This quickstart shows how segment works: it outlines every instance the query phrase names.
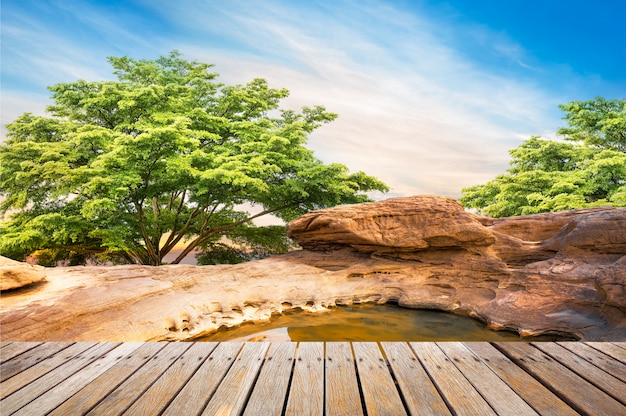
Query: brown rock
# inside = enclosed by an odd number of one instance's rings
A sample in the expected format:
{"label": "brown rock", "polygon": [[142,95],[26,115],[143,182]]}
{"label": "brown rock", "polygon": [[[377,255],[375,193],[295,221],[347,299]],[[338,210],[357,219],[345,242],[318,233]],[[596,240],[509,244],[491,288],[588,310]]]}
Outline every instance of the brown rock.
{"label": "brown rock", "polygon": [[340,304],[367,302],[395,302],[408,308],[433,308],[471,316],[486,322],[491,328],[512,330],[524,335],[567,334],[586,340],[626,341],[626,245],[625,209],[576,210],[559,213],[494,220],[467,213],[453,200],[437,197],[412,197],[312,212],[289,224],[289,233],[306,249],[238,265],[210,266],[162,266],[71,267],[49,269],[47,282],[23,293],[10,293],[0,299],[0,320],[4,340],[33,341],[133,341],[186,340],[247,321],[255,322],[269,319],[272,314],[295,308],[316,312]]}
{"label": "brown rock", "polygon": [[295,240],[305,249],[319,251],[348,246],[363,252],[396,257],[401,253],[419,252],[431,248],[445,249],[449,248],[469,250],[480,249],[493,243],[494,239],[491,232],[483,226],[474,215],[467,213],[459,203],[452,199],[435,196],[418,196],[414,197],[389,199],[385,201],[342,206],[311,212],[291,222],[288,227],[288,235]]}
{"label": "brown rock", "polygon": [[15,289],[45,280],[46,274],[43,267],[20,262],[0,256],[0,291]]}

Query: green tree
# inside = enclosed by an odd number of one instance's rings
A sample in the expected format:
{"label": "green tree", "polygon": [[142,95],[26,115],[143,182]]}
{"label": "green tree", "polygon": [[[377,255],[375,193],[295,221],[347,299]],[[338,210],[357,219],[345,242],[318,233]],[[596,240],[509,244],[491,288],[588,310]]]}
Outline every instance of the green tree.
{"label": "green tree", "polygon": [[465,188],[460,202],[469,208],[475,208],[485,214],[497,217],[520,215],[606,205],[626,206],[626,100],[607,100],[599,97],[589,101],[575,101],[559,107],[566,112],[564,119],[568,121],[568,126],[558,129],[557,133],[566,141],[555,141],[532,137],[517,148],[510,151],[512,159],[508,171],[485,184]]}
{"label": "green tree", "polygon": [[[17,259],[41,249],[76,255],[105,255],[133,263],[157,265],[177,246],[184,243],[184,249],[173,262],[177,263],[193,250],[219,242],[224,236],[240,242],[248,237],[258,246],[258,233],[251,224],[251,220],[270,213],[284,220],[290,220],[312,209],[367,201],[366,191],[388,189],[383,183],[361,172],[350,174],[344,164],[322,164],[305,145],[308,134],[337,116],[320,106],[302,108],[300,112],[280,108],[280,101],[289,95],[287,90],[270,88],[264,79],[256,79],[245,85],[224,85],[215,81],[217,74],[210,72],[211,65],[183,59],[175,52],[155,60],[136,60],[126,57],[109,57],[117,81],[62,83],[49,87],[54,104],[47,108],[49,116],[41,117],[26,113],[7,126],[8,138],[0,148],[0,211],[6,218],[0,226],[0,254]],[[280,249],[281,237],[270,231],[262,244]],[[256,206],[260,213],[248,214],[241,204]]]}

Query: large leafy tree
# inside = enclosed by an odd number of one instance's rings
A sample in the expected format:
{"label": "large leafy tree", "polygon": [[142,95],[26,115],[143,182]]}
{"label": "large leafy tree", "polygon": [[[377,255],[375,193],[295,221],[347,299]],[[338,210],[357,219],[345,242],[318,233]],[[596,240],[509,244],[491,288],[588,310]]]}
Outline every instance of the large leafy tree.
{"label": "large leafy tree", "polygon": [[555,141],[532,137],[510,152],[512,157],[510,169],[490,182],[463,189],[461,201],[466,207],[475,208],[485,214],[500,217],[606,205],[626,206],[626,100],[609,100],[598,98],[588,101],[575,101],[559,107],[566,112],[564,118],[569,125],[556,131],[565,140]]}
{"label": "large leafy tree", "polygon": [[[280,101],[289,95],[287,90],[270,88],[264,79],[256,79],[245,85],[224,85],[215,81],[217,74],[210,72],[211,65],[182,59],[178,51],[155,60],[136,60],[126,57],[109,57],[117,81],[62,83],[49,87],[54,104],[47,108],[48,116],[36,116],[26,113],[7,126],[8,138],[0,148],[0,210],[6,219],[0,226],[0,253],[17,259],[42,248],[59,254],[79,256],[102,254],[139,264],[160,265],[167,254],[183,243],[184,249],[173,262],[178,263],[195,248],[215,246],[225,235],[241,242],[249,237],[254,245],[261,241],[267,246],[285,246],[284,239],[273,227],[266,233],[251,224],[252,219],[271,213],[286,221],[310,210],[346,203],[367,201],[366,191],[387,189],[383,183],[361,172],[350,174],[344,164],[322,164],[305,145],[308,135],[316,128],[337,117],[320,106],[295,111],[280,108]],[[242,204],[256,206],[260,212],[249,214]]]}

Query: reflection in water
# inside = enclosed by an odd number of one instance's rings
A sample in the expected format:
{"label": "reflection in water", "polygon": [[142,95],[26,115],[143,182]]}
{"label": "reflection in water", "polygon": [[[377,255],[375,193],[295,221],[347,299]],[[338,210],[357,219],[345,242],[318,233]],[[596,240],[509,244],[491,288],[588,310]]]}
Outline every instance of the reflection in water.
{"label": "reflection in water", "polygon": [[[257,324],[245,324],[239,327],[219,331],[194,341],[324,341],[328,342],[339,341],[518,341],[523,340],[516,333],[505,331],[498,332],[487,329],[484,324],[474,319],[440,311],[407,309],[392,305],[364,304],[360,305],[336,307],[326,312],[313,313],[298,311],[285,313],[274,317],[268,322]],[[554,337],[536,337],[528,340],[554,340]]]}

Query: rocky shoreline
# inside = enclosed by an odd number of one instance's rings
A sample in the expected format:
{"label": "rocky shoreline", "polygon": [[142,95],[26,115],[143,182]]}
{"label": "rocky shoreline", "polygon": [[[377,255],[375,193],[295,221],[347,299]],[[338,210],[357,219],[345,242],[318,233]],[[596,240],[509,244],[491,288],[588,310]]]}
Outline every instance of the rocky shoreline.
{"label": "rocky shoreline", "polygon": [[[455,200],[433,196],[418,196],[314,211],[288,224],[288,233],[304,249],[240,265],[202,266],[178,265],[165,266],[63,267],[44,270],[45,281],[5,292],[0,299],[0,320],[3,341],[129,341],[190,340],[215,331],[219,328],[267,320],[273,314],[297,308],[313,312],[341,304],[397,302],[400,306],[443,310],[480,319],[494,330],[512,330],[523,336],[562,334],[591,341],[625,341],[626,333],[626,208],[599,208],[498,219],[488,218],[468,213]],[[18,266],[0,263],[0,276],[17,274]]]}

